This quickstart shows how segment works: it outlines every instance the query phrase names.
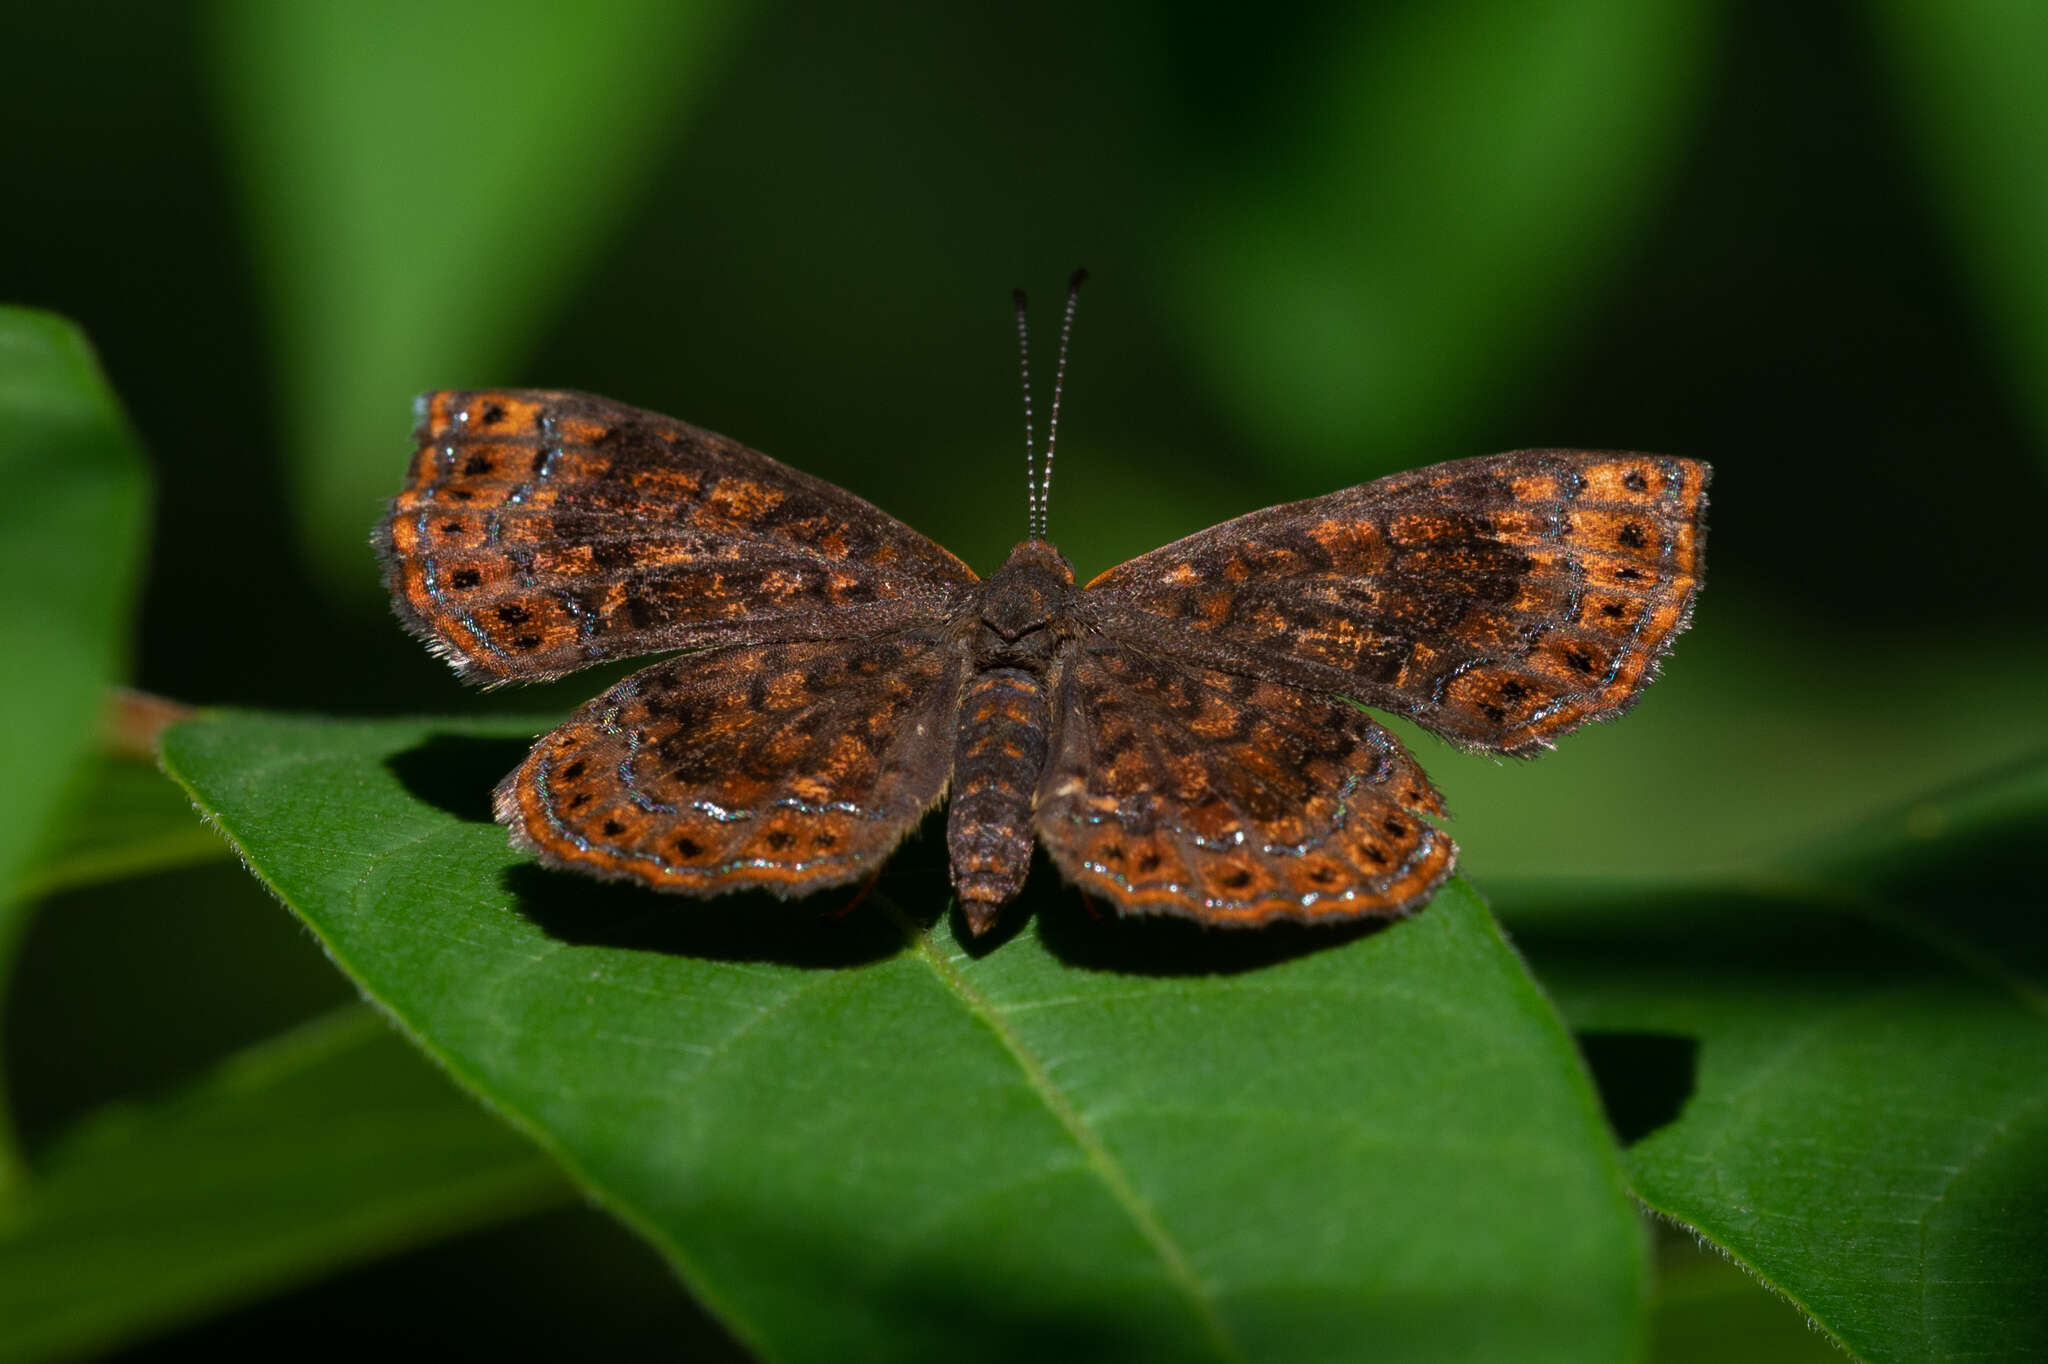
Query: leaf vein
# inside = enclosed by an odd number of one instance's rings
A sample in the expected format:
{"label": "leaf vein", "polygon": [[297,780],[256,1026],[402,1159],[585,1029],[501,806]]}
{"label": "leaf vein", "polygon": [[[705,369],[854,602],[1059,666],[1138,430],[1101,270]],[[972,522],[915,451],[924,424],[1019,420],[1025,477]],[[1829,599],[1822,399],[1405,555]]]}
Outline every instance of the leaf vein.
{"label": "leaf vein", "polygon": [[898,906],[876,897],[938,979],[974,1017],[986,1025],[1020,1069],[1026,1081],[1084,1155],[1088,1165],[1160,1259],[1173,1283],[1184,1293],[1220,1358],[1239,1361],[1246,1357],[1225,1326],[1216,1307],[1213,1290],[1199,1276],[1187,1256],[1137,1190],[1129,1176],[1103,1142],[1100,1135],[1053,1080],[1044,1062],[1030,1049],[991,1000],[968,981],[957,965]]}

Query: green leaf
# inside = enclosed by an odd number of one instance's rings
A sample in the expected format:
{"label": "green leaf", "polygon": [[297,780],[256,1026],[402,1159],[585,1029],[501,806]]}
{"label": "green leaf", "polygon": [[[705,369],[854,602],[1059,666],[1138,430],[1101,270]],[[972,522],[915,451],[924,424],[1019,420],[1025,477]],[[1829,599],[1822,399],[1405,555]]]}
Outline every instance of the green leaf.
{"label": "green leaf", "polygon": [[2039,380],[2048,365],[2048,263],[2040,247],[2048,232],[2048,124],[2041,95],[2048,78],[2048,7],[2009,0],[1889,0],[1871,11],[1904,97],[1900,102],[1935,193],[1928,197],[1951,228],[1990,323],[2002,341],[2001,352],[2016,399],[2030,408],[2039,436],[2036,455],[2048,460],[2048,397]]}
{"label": "green leaf", "polygon": [[32,1192],[0,1215],[0,1358],[78,1356],[388,1251],[565,1200],[570,1191],[551,1162],[445,1081],[367,1009],[353,1007],[232,1058],[207,1080],[166,1102],[105,1112],[87,1121],[40,1162]]}
{"label": "green leaf", "polygon": [[[0,709],[16,720],[0,750],[0,985],[4,983],[27,906],[22,882],[41,847],[58,835],[93,741],[104,690],[125,668],[129,612],[141,569],[148,496],[144,468],[122,413],[84,337],[72,324],[52,314],[0,306],[0,486],[9,490],[0,504],[0,635],[13,659],[0,673]],[[0,1111],[0,1193],[15,1180],[19,1168],[7,1120]]]}
{"label": "green leaf", "polygon": [[2048,826],[2048,764],[2034,762],[1966,791],[1929,799],[1822,849],[1777,883],[1610,893],[1529,887],[1501,899],[1517,938],[1581,1034],[1664,1040],[1662,1076],[1642,1067],[1614,1088],[1640,1093],[1664,1087],[1683,1101],[1626,1153],[1638,1194],[1653,1207],[1701,1231],[1805,1309],[1830,1334],[1866,1359],[2037,1358],[2048,1345],[2048,1163],[2048,993],[2042,986],[2048,903],[2037,876],[2041,829]]}
{"label": "green leaf", "polygon": [[229,851],[218,835],[204,825],[184,792],[152,766],[112,757],[92,765],[74,816],[66,821],[55,842],[30,870],[23,884],[24,897],[35,898],[78,887],[226,857]]}
{"label": "green leaf", "polygon": [[424,6],[397,0],[228,0],[218,8],[216,48],[228,130],[239,151],[269,285],[280,358],[283,425],[296,466],[298,510],[318,566],[337,582],[367,585],[375,578],[365,539],[383,500],[394,494],[406,463],[411,399],[427,388],[503,382],[589,263],[679,128],[684,99],[712,68],[729,10],[720,0],[597,0],[568,7],[545,0],[447,0]]}
{"label": "green leaf", "polygon": [[[1343,21],[1285,90],[1286,120],[1253,130],[1174,244],[1171,297],[1183,300],[1196,353],[1258,449],[1358,482],[1365,470],[1407,467],[1461,451],[1460,426],[1483,418],[1487,401],[1539,376],[1569,347],[1575,323],[1670,176],[1675,142],[1697,105],[1712,11],[1693,0],[1451,0],[1427,5],[1336,8]],[[1215,166],[1223,151],[1205,146],[1203,166]]]}
{"label": "green leaf", "polygon": [[[1331,1357],[1601,1360],[1631,1357],[1642,1340],[1643,1246],[1607,1134],[1568,1038],[1471,891],[1455,883],[1421,916],[1368,937],[1204,934],[1186,925],[1097,921],[1042,881],[1031,926],[978,958],[943,927],[924,932],[888,903],[839,918],[754,897],[693,903],[525,866],[489,819],[487,791],[533,731],[415,722],[348,723],[229,714],[171,729],[165,763],[348,972],[458,1077],[550,1148],[602,1201],[653,1240],[740,1337],[774,1358],[1288,1358]],[[930,898],[945,882],[917,841],[896,874]]]}

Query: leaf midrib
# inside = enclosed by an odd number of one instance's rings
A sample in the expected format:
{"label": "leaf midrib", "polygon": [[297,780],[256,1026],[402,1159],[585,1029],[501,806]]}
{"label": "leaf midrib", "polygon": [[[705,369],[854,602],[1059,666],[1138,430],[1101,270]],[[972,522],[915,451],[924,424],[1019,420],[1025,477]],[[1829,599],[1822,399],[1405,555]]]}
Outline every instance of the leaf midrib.
{"label": "leaf midrib", "polygon": [[997,1007],[967,979],[924,931],[893,903],[878,895],[875,902],[888,914],[915,953],[976,1021],[986,1027],[1016,1064],[1030,1088],[1080,1150],[1087,1165],[1161,1261],[1171,1281],[1188,1300],[1218,1358],[1235,1361],[1247,1358],[1221,1319],[1212,1292],[1098,1134]]}

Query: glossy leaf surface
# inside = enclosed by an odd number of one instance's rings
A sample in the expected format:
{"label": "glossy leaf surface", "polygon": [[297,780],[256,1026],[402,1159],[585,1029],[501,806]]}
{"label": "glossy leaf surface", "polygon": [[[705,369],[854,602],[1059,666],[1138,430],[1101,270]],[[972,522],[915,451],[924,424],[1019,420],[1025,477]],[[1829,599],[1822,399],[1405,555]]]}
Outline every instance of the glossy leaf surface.
{"label": "glossy leaf surface", "polygon": [[2035,761],[1922,801],[1816,851],[1776,882],[1594,893],[1582,888],[1527,889],[1500,896],[1504,918],[1597,1058],[1602,1037],[1632,1061],[1615,1072],[1613,1089],[1671,1097],[1626,1155],[1638,1193],[1653,1207],[1701,1231],[1810,1313],[1827,1332],[1866,1360],[2033,1359],[2048,1347],[2048,1161],[2048,947],[2037,867],[2041,829],[2048,826],[2048,765]]}
{"label": "glossy leaf surface", "polygon": [[740,1337],[775,1358],[924,1357],[1306,1358],[1348,1354],[1369,1339],[1378,1358],[1627,1359],[1640,1341],[1643,1250],[1604,1126],[1567,1037],[1470,890],[1453,884],[1417,919],[1350,941],[1297,934],[1231,935],[1092,919],[1064,893],[1040,893],[1033,922],[983,957],[886,901],[943,904],[944,874],[913,844],[867,910],[833,919],[830,905],[665,899],[526,866],[487,817],[487,789],[531,734],[420,722],[342,723],[227,714],[170,731],[165,762],[340,963],[452,1072],[549,1148],[605,1203],[651,1238]]}

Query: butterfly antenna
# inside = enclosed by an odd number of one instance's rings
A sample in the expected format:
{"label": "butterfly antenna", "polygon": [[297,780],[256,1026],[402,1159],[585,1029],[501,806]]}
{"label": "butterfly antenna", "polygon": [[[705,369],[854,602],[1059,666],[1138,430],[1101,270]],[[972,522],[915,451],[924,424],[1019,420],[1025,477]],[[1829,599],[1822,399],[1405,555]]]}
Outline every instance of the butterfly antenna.
{"label": "butterfly antenna", "polygon": [[1031,389],[1029,371],[1028,329],[1026,318],[1027,299],[1023,289],[1013,289],[1012,296],[1016,312],[1026,439],[1027,471],[1027,537],[1036,536],[1038,519],[1038,486],[1036,470]]}
{"label": "butterfly antenna", "polygon": [[1048,438],[1043,477],[1037,500],[1038,525],[1036,533],[1040,539],[1046,535],[1054,452],[1057,436],[1059,412],[1070,337],[1081,287],[1088,277],[1086,269],[1076,269],[1070,277],[1055,378],[1055,386],[1048,425]]}

